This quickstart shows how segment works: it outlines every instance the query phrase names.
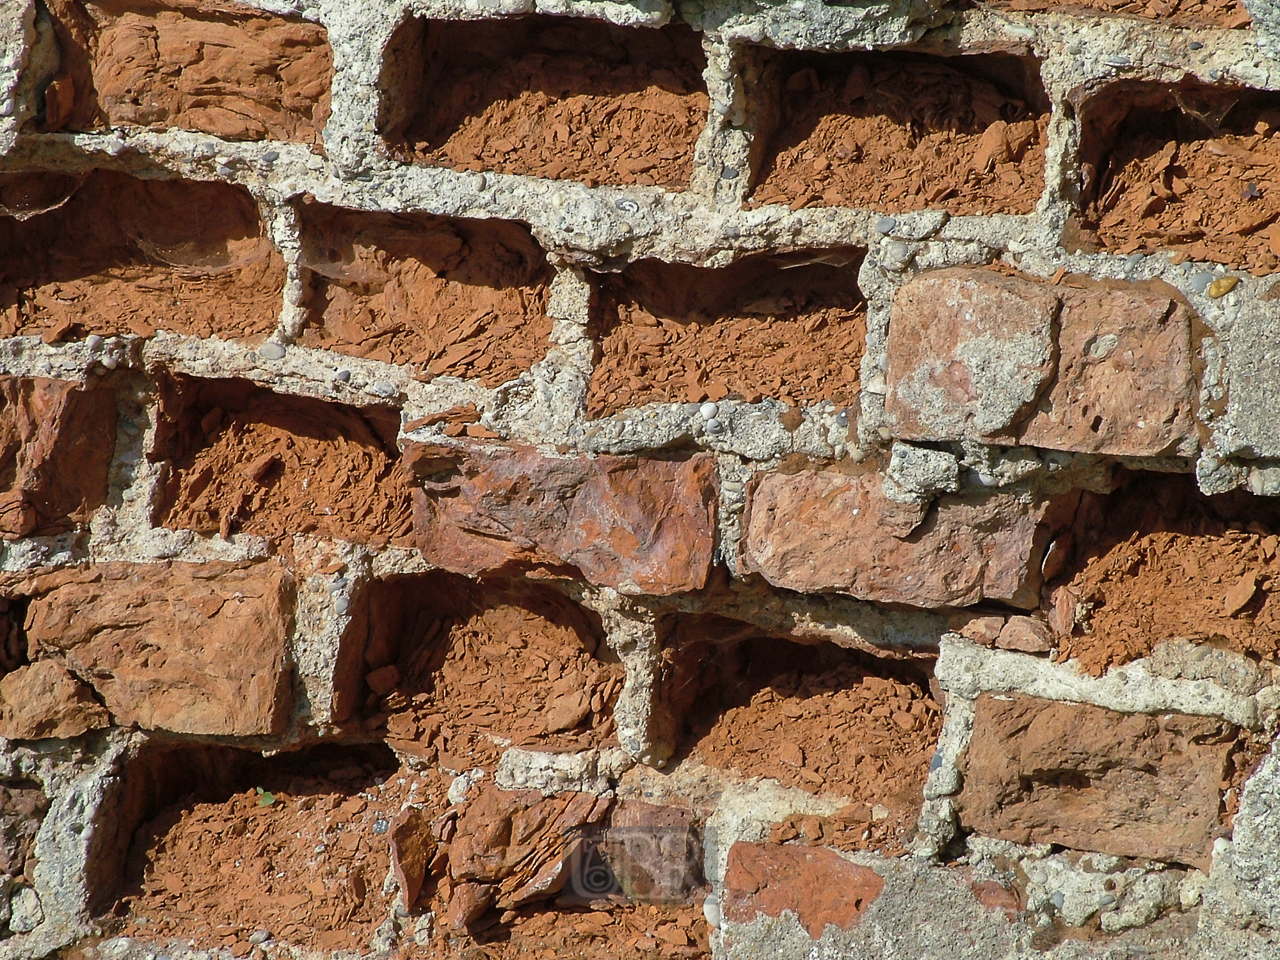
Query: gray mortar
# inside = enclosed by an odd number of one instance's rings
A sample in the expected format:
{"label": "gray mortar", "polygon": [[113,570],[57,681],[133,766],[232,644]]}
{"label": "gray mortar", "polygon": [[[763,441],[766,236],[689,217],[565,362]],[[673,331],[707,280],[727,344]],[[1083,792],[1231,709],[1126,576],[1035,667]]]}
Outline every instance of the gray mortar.
{"label": "gray mortar", "polygon": [[582,587],[572,590],[578,600],[601,617],[608,646],[624,664],[625,681],[612,711],[620,745],[626,753],[642,763],[662,767],[674,749],[672,721],[660,704],[662,648],[658,619],[651,610],[638,605],[611,588]]}
{"label": "gray mortar", "polygon": [[[297,561],[297,600],[292,655],[301,689],[295,709],[302,724],[323,728],[336,723],[333,699],[335,680],[345,671],[359,670],[364,650],[342,643],[359,609],[354,598],[358,588],[367,584],[371,565],[368,552],[359,546],[338,542],[313,542],[305,544],[295,541],[294,554]],[[340,574],[307,573],[330,563],[344,563],[346,569]]]}
{"label": "gray mortar", "polygon": [[24,84],[23,72],[35,73],[44,71],[36,65],[37,55],[28,52],[35,46],[36,28],[36,9],[34,0],[13,0],[0,11],[0,156],[7,154],[17,141],[20,128],[31,112],[30,84]]}
{"label": "gray mortar", "polygon": [[80,741],[47,741],[31,744],[0,740],[0,779],[32,779],[39,783],[52,802],[35,840],[36,867],[32,887],[41,920],[31,931],[0,942],[0,960],[24,960],[45,955],[91,933],[90,908],[96,892],[89,889],[85,866],[97,857],[105,830],[99,818],[110,808],[110,799],[119,781],[119,762],[133,736],[122,730]]}
{"label": "gray mortar", "polygon": [[602,795],[609,794],[617,782],[634,764],[634,759],[620,749],[610,748],[564,753],[530,750],[522,748],[508,748],[501,756],[494,777],[497,787],[506,790],[536,789],[548,796],[565,791],[579,791]]}
{"label": "gray mortar", "polygon": [[1280,754],[1272,750],[1245,786],[1235,819],[1232,840],[1218,840],[1216,847],[1205,900],[1227,921],[1243,925],[1261,925],[1273,931],[1280,931]]}

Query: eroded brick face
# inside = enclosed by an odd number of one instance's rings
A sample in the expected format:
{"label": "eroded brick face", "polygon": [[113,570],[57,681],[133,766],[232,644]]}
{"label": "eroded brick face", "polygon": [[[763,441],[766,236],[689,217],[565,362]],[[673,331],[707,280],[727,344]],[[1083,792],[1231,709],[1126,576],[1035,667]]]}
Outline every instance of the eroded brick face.
{"label": "eroded brick face", "polygon": [[1087,705],[1060,703],[1027,697],[997,698],[985,695],[977,701],[973,736],[964,761],[965,786],[957,801],[962,824],[981,833],[1021,843],[1052,843],[1121,856],[1170,860],[1207,869],[1218,824],[1219,786],[1237,729],[1221,719],[1180,715],[1126,715]]}
{"label": "eroded brick face", "polygon": [[2,377],[0,385],[0,538],[14,539],[31,534],[59,533],[85,521],[106,498],[109,466],[114,452],[116,419],[115,398],[110,390],[86,390],[82,385],[64,381]]}
{"label": "eroded brick face", "polygon": [[1024,608],[1036,606],[1044,550],[1066,504],[1048,499],[1029,502],[1008,494],[941,496],[928,511],[920,504],[903,504],[885,497],[879,474],[849,475],[832,471],[813,471],[793,475],[768,474],[761,477],[751,495],[743,547],[743,565],[777,586],[804,591],[835,591],[866,600],[922,606],[967,606],[988,598]]}
{"label": "eroded brick face", "polygon": [[47,5],[54,19],[62,65],[44,92],[43,130],[88,130],[106,126],[177,127],[234,140],[279,139],[317,143],[328,115],[332,59],[324,28],[316,24],[273,16],[233,2],[179,2],[159,7],[142,2],[53,0]]}
{"label": "eroded brick face", "polygon": [[256,202],[246,189],[229,184],[178,179],[147,180],[102,169],[75,177],[2,173],[0,184],[13,215],[0,217],[0,334],[38,335],[50,342],[82,339],[91,334],[151,336],[159,329],[199,337],[260,339],[275,328],[285,276],[285,263],[268,238]]}
{"label": "eroded brick face", "polygon": [[729,850],[725,880],[724,912],[727,920],[746,923],[761,915],[778,917],[785,911],[790,911],[813,939],[820,939],[830,923],[845,930],[855,926],[884,889],[884,880],[870,868],[853,864],[830,849],[811,849],[760,843],[737,843]]}
{"label": "eroded brick face", "polygon": [[419,550],[443,568],[470,575],[524,566],[575,566],[588,581],[629,591],[664,595],[704,587],[712,559],[715,492],[712,461],[702,454],[683,461],[634,458],[552,459],[527,448],[474,447],[461,457],[449,449],[412,445],[406,452],[407,467],[426,482],[414,495],[415,529]]}

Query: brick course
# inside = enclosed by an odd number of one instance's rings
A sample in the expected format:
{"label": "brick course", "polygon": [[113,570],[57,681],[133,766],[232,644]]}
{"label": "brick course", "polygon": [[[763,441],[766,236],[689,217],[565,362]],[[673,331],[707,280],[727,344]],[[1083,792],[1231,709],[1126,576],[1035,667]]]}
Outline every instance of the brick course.
{"label": "brick course", "polygon": [[[954,956],[998,960],[1022,949],[1106,952],[1120,933],[1152,956],[1261,957],[1274,920],[1264,892],[1278,886],[1275,764],[1265,760],[1280,686],[1271,608],[1280,553],[1280,395],[1273,354],[1280,238],[1269,171],[1280,147],[1280,20],[1269,0],[1054,8],[1034,3],[789,3],[292,4],[193,0],[21,0],[0,11],[0,836],[0,938],[25,960],[79,948],[134,960],[177,938],[204,950],[584,956]],[[107,948],[79,943],[96,920],[123,937]]]}

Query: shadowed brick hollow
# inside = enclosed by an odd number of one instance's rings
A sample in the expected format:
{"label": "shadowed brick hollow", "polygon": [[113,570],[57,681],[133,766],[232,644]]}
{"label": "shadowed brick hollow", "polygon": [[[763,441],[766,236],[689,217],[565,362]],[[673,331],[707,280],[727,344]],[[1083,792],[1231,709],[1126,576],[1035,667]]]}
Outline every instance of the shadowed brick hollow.
{"label": "shadowed brick hollow", "polygon": [[[372,875],[385,876],[390,865],[389,849],[376,823],[387,823],[399,813],[404,791],[379,795],[382,783],[403,771],[392,752],[378,745],[322,745],[265,758],[250,751],[219,746],[149,744],[127,763],[122,786],[111,799],[115,838],[93,861],[95,901],[123,934],[144,937],[162,935],[175,918],[195,918],[207,934],[270,923],[278,933],[323,949],[342,949],[368,938],[388,898]],[[348,853],[358,856],[360,867],[353,873],[339,872],[338,861]],[[435,800],[437,784],[427,780],[428,793],[418,798]],[[228,897],[228,883],[234,881],[236,892]]]}
{"label": "shadowed brick hollow", "polygon": [[[705,123],[708,103],[701,76],[704,60],[697,34],[682,24],[657,29],[620,27],[598,22],[538,16],[474,22],[411,21],[392,42],[397,76],[385,76],[384,133],[409,159],[434,165],[606,183],[654,185],[683,190],[691,176],[694,145]],[[421,74],[414,74],[413,62],[422,63]]]}
{"label": "shadowed brick hollow", "polygon": [[552,275],[543,252],[523,225],[495,220],[467,220],[349,211],[317,203],[302,206],[303,262],[313,273],[312,318],[302,337],[302,343],[379,361],[418,366],[423,380],[442,375],[479,379],[490,386],[515,378],[546,354],[552,324],[547,314],[548,285]]}
{"label": "shadowed brick hollow", "polygon": [[[98,169],[83,177],[34,174],[0,174],[0,195],[15,216],[0,216],[0,333],[6,336],[38,334],[51,342],[82,338],[90,334],[151,336],[158,329],[198,337],[259,338],[275,329],[285,277],[285,263],[265,234],[256,202],[244,188],[215,182],[140,179]],[[200,210],[218,211],[216,216],[193,216]]]}
{"label": "shadowed brick hollow", "polygon": [[1000,55],[941,58],[886,53],[835,55],[788,53],[774,56],[761,81],[778,99],[762,103],[762,134],[767,137],[751,198],[755,204],[780,203],[796,208],[807,206],[867,207],[888,212],[938,208],[954,213],[1030,213],[1044,188],[1044,157],[1049,105],[1034,59]]}
{"label": "shadowed brick hollow", "polygon": [[1183,84],[1177,86],[1130,82],[1114,84],[1094,94],[1080,105],[1084,222],[1075,245],[1123,254],[1172,249],[1179,258],[1243,265],[1257,275],[1273,273],[1280,264],[1280,193],[1272,187],[1272,172],[1280,161],[1280,93]]}
{"label": "shadowed brick hollow", "polygon": [[1251,23],[1250,13],[1240,0],[1079,0],[1069,3],[1061,3],[1056,0],[986,0],[985,5],[994,9],[1020,13],[1052,11],[1078,13],[1085,15],[1114,15],[1127,18],[1138,18],[1190,28],[1208,28],[1243,29]]}
{"label": "shadowed brick hollow", "polygon": [[593,371],[587,402],[592,417],[652,402],[684,402],[730,398],[756,402],[768,396],[799,407],[827,399],[846,407],[857,398],[860,362],[866,335],[866,305],[857,285],[857,273],[864,251],[852,248],[747,257],[726,268],[711,269],[651,260],[638,261],[620,273],[600,276],[596,327],[599,357]]}
{"label": "shadowed brick hollow", "polygon": [[1061,659],[1076,659],[1093,674],[1150,654],[1160,641],[1183,638],[1271,661],[1280,653],[1280,609],[1273,600],[1280,566],[1280,511],[1274,502],[1240,492],[1205,498],[1188,477],[1122,473],[1110,494],[1084,493],[1073,523],[1057,537],[1046,573],[1045,608]]}
{"label": "shadowed brick hollow", "polygon": [[747,624],[717,616],[680,617],[673,625],[664,654],[663,701],[678,727],[677,759],[688,757],[745,777],[763,777],[818,794],[843,798],[848,803],[836,816],[778,825],[774,837],[805,842],[900,852],[918,814],[920,792],[935,748],[942,712],[930,693],[926,670],[907,662],[882,660],[828,643],[806,644],[764,634]]}

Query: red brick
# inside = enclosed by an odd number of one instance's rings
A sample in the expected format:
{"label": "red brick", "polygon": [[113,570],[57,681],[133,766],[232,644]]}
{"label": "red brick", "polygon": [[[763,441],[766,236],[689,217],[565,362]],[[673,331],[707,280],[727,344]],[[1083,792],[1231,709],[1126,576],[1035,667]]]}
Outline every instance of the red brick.
{"label": "red brick", "polygon": [[900,438],[933,440],[988,439],[1006,435],[1031,413],[1035,403],[1054,376],[1053,327],[1060,303],[1053,289],[989,271],[956,269],[926,275],[904,285],[894,298],[886,350],[887,377],[890,384],[885,406],[890,428]]}
{"label": "red brick", "polygon": [[1193,366],[1196,315],[1171,286],[1084,281],[1055,287],[987,270],[958,268],[923,276],[902,287],[894,301],[887,347],[889,391],[885,404],[891,430],[904,439],[943,440],[972,439],[1078,452],[1128,456],[1156,456],[1195,446],[1196,436],[1194,413],[1198,392]]}
{"label": "red brick", "polygon": [[420,551],[432,564],[467,576],[534,565],[575,566],[590,583],[663,596],[704,587],[713,557],[715,508],[714,461],[704,454],[682,461],[613,457],[552,459],[531,448],[473,447],[464,452],[418,444],[406,448],[406,464],[424,483],[414,497],[415,532]]}
{"label": "red brick", "polygon": [[849,862],[832,849],[740,842],[729,849],[724,883],[723,916],[731,922],[749,923],[759,915],[778,917],[788,910],[814,939],[820,938],[829,923],[846,930],[853,928],[883,890],[884,880],[871,869]]}
{"label": "red brick", "polygon": [[31,596],[27,620],[27,641],[33,659],[52,659],[92,686],[117,724],[189,734],[235,736],[269,735],[281,732],[291,710],[288,645],[291,624],[288,573],[273,563],[240,566],[224,563],[127,564],[107,563],[35,576],[5,589],[6,594]]}
{"label": "red brick", "polygon": [[53,661],[41,661],[15,669],[0,679],[0,737],[14,739],[73,738],[91,730],[109,726],[108,712],[94,701],[86,685],[69,674],[65,667]]}
{"label": "red brick", "polygon": [[971,742],[960,761],[965,786],[956,800],[961,822],[967,830],[1020,843],[1049,843],[1120,856],[1174,861],[1208,869],[1212,844],[1219,826],[1220,783],[1237,728],[1220,719],[1179,715],[1123,714],[1097,707],[1018,696],[1007,700],[984,696],[977,703]]}
{"label": "red brick", "polygon": [[116,413],[114,398],[108,391],[88,390],[73,382],[40,379],[5,378],[0,378],[0,539],[12,539],[31,534],[48,534],[64,531],[85,520],[106,498],[109,465],[114,452]]}
{"label": "red brick", "polygon": [[1041,559],[1062,508],[1070,501],[1028,500],[1009,494],[941,496],[927,514],[884,497],[877,474],[851,476],[834,471],[811,471],[793,475],[767,474],[750,494],[743,544],[743,565],[777,586],[803,592],[834,591],[865,600],[921,606],[967,606],[986,599],[1032,609],[1038,602]]}

